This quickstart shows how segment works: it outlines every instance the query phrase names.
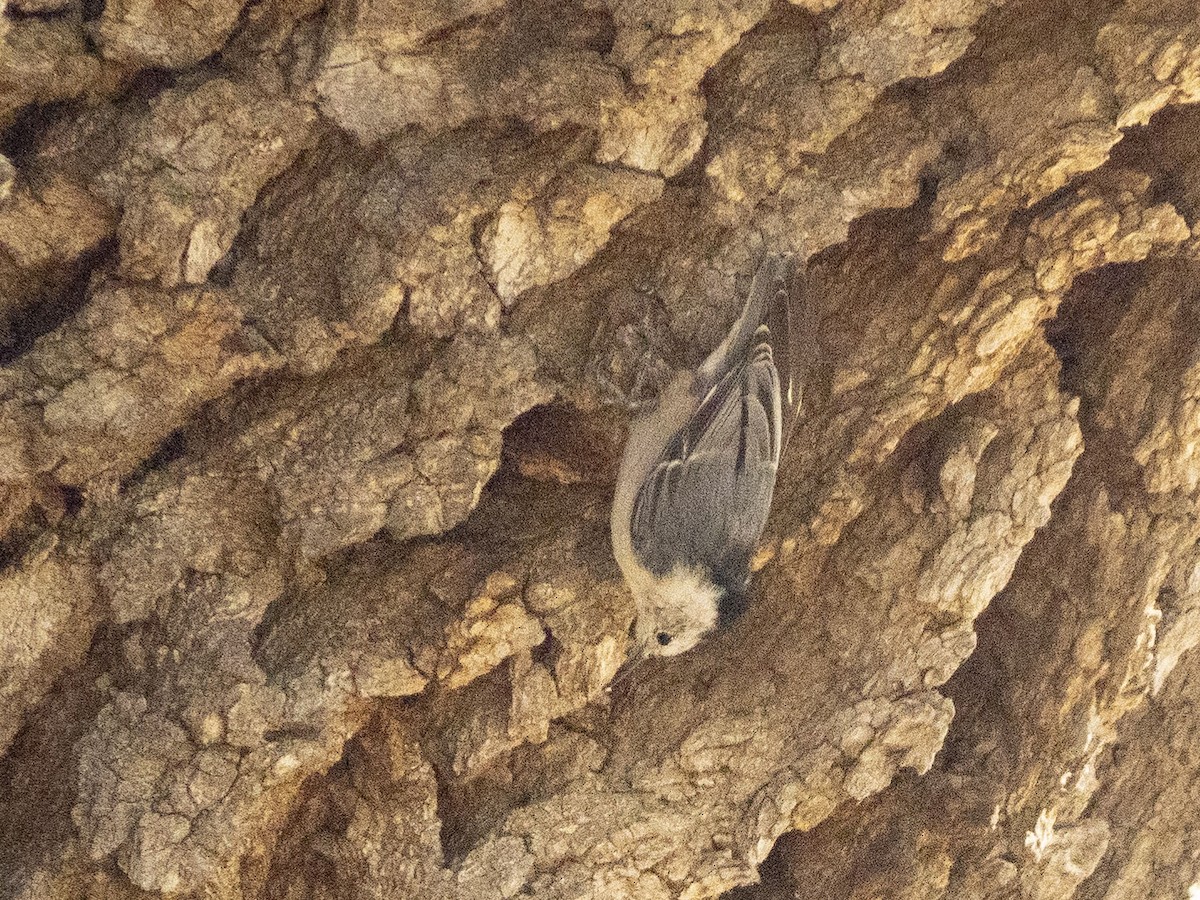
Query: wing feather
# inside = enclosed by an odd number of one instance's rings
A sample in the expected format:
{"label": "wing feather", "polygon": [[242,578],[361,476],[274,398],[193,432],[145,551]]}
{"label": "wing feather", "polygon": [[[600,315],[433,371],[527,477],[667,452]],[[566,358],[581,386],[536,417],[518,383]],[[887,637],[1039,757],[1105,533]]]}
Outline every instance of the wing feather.
{"label": "wing feather", "polygon": [[635,500],[631,528],[632,544],[649,570],[663,575],[679,564],[713,567],[730,555],[751,553],[766,524],[781,449],[781,412],[778,377],[768,342],[760,342],[742,365],[729,371],[710,391],[692,419],[677,434],[643,484]]}

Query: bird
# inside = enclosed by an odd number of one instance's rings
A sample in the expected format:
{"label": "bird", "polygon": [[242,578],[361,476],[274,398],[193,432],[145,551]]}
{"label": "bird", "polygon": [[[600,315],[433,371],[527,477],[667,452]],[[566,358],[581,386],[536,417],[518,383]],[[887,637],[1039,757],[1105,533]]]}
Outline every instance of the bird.
{"label": "bird", "polygon": [[723,340],[698,368],[676,373],[654,404],[631,424],[617,476],[610,521],[613,552],[635,600],[634,658],[677,656],[694,648],[708,633],[732,623],[746,609],[751,573],[750,565],[769,514],[781,458],[801,408],[800,351],[794,312],[807,297],[806,277],[791,254],[767,254],[758,266],[741,313]]}

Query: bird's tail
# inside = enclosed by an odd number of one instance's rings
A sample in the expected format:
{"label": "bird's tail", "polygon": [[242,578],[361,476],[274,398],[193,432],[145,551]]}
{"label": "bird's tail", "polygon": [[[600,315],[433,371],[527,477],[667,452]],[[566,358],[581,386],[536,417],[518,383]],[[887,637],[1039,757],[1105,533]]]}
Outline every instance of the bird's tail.
{"label": "bird's tail", "polygon": [[722,379],[730,369],[740,365],[755,344],[761,341],[759,328],[765,324],[769,332],[769,342],[777,371],[780,376],[783,450],[794,428],[801,408],[804,367],[812,342],[808,333],[812,326],[812,310],[804,271],[793,254],[767,254],[757,269],[741,315],[720,345],[711,353],[697,372],[696,386],[702,394]]}
{"label": "bird's tail", "polygon": [[772,352],[776,368],[780,378],[782,454],[794,429],[802,407],[804,370],[812,343],[813,311],[804,267],[797,262],[794,256],[788,255],[774,268],[770,299],[765,312],[765,323],[770,331]]}
{"label": "bird's tail", "polygon": [[742,312],[721,343],[707,358],[697,372],[698,383],[705,391],[720,380],[729,369],[742,361],[754,343],[757,329],[767,321],[767,316],[778,284],[788,266],[788,257],[777,254],[769,254],[762,260],[754,277]]}

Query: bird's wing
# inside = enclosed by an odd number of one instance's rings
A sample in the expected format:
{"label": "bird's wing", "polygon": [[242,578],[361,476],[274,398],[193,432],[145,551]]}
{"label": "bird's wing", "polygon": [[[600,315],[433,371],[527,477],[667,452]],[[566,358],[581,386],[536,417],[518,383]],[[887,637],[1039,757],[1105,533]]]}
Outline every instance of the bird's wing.
{"label": "bird's wing", "polygon": [[635,497],[631,526],[632,545],[646,567],[657,574],[666,574],[678,564],[719,568],[738,556],[749,556],[762,533],[769,510],[783,440],[780,378],[773,359],[770,330],[762,324],[741,363],[728,369],[706,394],[693,417],[675,434]]}

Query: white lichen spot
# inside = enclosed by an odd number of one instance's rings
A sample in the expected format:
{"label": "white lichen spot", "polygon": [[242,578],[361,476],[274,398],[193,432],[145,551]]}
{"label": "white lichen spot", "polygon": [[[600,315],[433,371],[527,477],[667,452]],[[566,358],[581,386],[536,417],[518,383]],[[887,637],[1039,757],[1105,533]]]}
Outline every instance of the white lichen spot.
{"label": "white lichen spot", "polygon": [[1101,731],[1103,724],[1096,707],[1095,699],[1093,698],[1092,706],[1089,713],[1088,728],[1083,749],[1083,753],[1087,754],[1092,750],[1095,742]]}
{"label": "white lichen spot", "polygon": [[1096,775],[1095,765],[1093,760],[1088,760],[1082,767],[1075,784],[1075,789],[1078,793],[1088,796],[1094,793],[1099,786],[1099,781]]}
{"label": "white lichen spot", "polygon": [[1036,860],[1040,862],[1043,856],[1054,840],[1054,829],[1056,814],[1054,810],[1044,808],[1040,813],[1033,830],[1027,832],[1025,838],[1025,846],[1033,855]]}
{"label": "white lichen spot", "polygon": [[300,761],[296,755],[289,753],[279,758],[274,765],[275,774],[280,775],[285,775],[297,769],[300,765]]}
{"label": "white lichen spot", "polygon": [[223,240],[219,223],[209,219],[203,219],[192,228],[183,261],[183,280],[191,285],[203,282],[227,249]]}
{"label": "white lichen spot", "polygon": [[225,726],[223,718],[216,712],[210,711],[200,719],[198,726],[192,735],[201,746],[209,746],[220,740],[224,736]]}

